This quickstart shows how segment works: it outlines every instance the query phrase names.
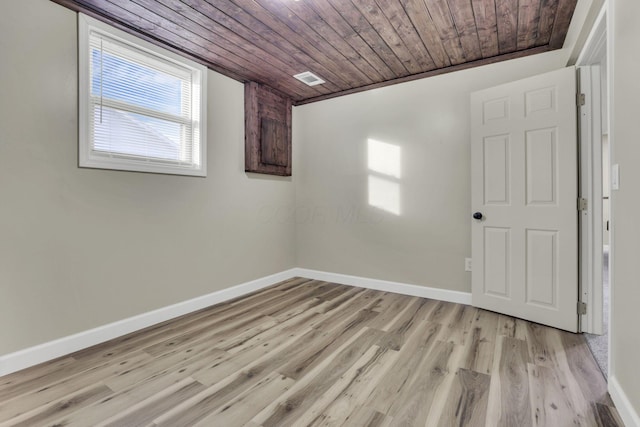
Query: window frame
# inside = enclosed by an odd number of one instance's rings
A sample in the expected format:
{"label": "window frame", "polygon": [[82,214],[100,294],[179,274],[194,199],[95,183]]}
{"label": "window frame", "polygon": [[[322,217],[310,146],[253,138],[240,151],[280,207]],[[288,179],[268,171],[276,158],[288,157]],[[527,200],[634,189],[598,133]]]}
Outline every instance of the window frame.
{"label": "window frame", "polygon": [[[207,177],[207,140],[206,136],[207,100],[207,68],[204,66],[81,13],[78,13],[78,42],[79,52],[78,57],[79,83],[79,138],[78,163],[80,168],[90,168]],[[124,154],[100,154],[93,150],[92,128],[93,122],[93,109],[91,89],[91,65],[90,36],[93,31],[150,57],[150,61],[159,61],[189,70],[192,77],[192,116],[190,121],[193,135],[192,147],[194,156],[200,160],[199,164],[195,163],[181,163],[170,160]]]}

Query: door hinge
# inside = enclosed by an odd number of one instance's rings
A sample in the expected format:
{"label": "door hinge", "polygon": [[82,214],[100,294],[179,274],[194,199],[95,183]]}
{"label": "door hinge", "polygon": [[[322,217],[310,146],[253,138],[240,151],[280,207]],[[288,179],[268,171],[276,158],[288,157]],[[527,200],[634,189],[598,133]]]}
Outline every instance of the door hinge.
{"label": "door hinge", "polygon": [[581,211],[586,211],[588,207],[588,203],[586,198],[578,198],[578,210]]}
{"label": "door hinge", "polygon": [[578,315],[586,315],[587,313],[587,304],[584,302],[580,302],[580,300],[577,304],[577,309]]}
{"label": "door hinge", "polygon": [[577,105],[580,106],[584,106],[586,103],[586,99],[585,94],[581,93],[578,93],[577,96]]}

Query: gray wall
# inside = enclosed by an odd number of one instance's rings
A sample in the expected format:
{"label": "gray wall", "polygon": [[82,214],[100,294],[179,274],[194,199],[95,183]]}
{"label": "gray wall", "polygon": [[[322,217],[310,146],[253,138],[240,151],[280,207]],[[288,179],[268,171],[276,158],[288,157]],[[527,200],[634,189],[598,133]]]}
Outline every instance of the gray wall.
{"label": "gray wall", "polygon": [[294,231],[289,223],[268,220],[268,205],[293,205],[294,184],[288,179],[265,179],[243,173],[244,127],[243,85],[213,72],[208,72],[208,178],[199,178],[77,168],[77,55],[76,14],[47,0],[3,1],[0,17],[0,351],[1,355],[291,268],[295,266]]}
{"label": "gray wall", "polygon": [[620,190],[611,192],[612,226],[612,307],[612,348],[612,374],[619,383],[635,409],[636,414],[640,414],[640,370],[638,366],[640,351],[640,335],[638,331],[640,294],[640,282],[638,272],[638,262],[640,258],[640,223],[637,216],[640,211],[640,137],[638,122],[640,111],[640,80],[637,73],[640,68],[640,52],[638,45],[640,38],[640,27],[637,22],[640,15],[640,2],[629,0],[615,0],[610,4],[612,15],[613,31],[609,31],[609,45],[612,62],[609,72],[612,79],[610,138],[612,163],[618,163],[620,168]]}
{"label": "gray wall", "polygon": [[[296,178],[296,228],[298,263],[300,267],[460,291],[470,291],[470,273],[464,271],[464,257],[470,257],[470,119],[469,102],[470,92],[563,67],[568,53],[561,50],[544,54],[443,75],[299,107],[294,109],[294,162]],[[400,216],[369,205],[368,176],[385,177],[370,170],[368,163],[368,139],[381,141],[394,146],[400,151],[400,178],[389,179],[399,188]]]}

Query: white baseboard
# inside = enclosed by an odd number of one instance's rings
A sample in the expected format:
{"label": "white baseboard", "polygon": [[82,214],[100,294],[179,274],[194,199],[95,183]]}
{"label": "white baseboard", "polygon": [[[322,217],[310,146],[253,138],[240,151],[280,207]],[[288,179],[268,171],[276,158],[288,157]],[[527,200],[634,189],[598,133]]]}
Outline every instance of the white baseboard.
{"label": "white baseboard", "polygon": [[616,377],[612,375],[608,380],[608,391],[626,427],[640,427],[640,416],[636,409],[632,405],[630,400],[620,385]]}
{"label": "white baseboard", "polygon": [[471,294],[467,292],[463,292],[396,282],[326,272],[302,268],[293,269],[296,276],[360,287],[414,296],[470,305],[471,303]]}
{"label": "white baseboard", "polygon": [[0,356],[0,377],[56,358],[145,328],[161,322],[223,302],[261,289],[296,276],[295,268],[215,292],[115,322],[12,353]]}

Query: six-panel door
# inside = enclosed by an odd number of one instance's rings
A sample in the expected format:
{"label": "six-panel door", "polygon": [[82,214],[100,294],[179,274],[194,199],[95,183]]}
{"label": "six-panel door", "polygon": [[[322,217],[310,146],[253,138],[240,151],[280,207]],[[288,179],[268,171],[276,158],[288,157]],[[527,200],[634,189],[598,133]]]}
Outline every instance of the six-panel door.
{"label": "six-panel door", "polygon": [[[469,217],[472,222],[472,290],[473,304],[479,307],[571,331],[577,331],[578,260],[577,171],[576,88],[574,67],[560,70],[473,93],[471,97],[472,207]],[[472,212],[482,212],[482,220],[472,219]]]}

